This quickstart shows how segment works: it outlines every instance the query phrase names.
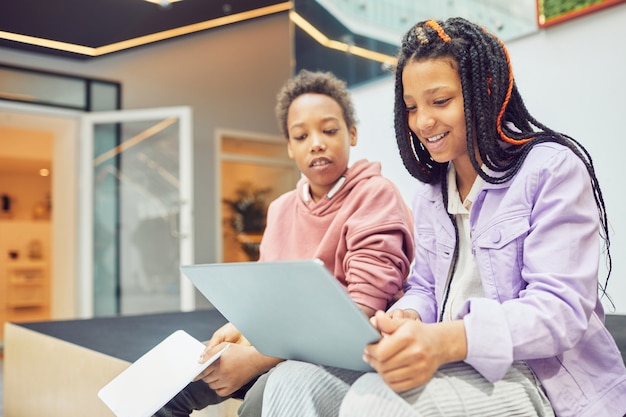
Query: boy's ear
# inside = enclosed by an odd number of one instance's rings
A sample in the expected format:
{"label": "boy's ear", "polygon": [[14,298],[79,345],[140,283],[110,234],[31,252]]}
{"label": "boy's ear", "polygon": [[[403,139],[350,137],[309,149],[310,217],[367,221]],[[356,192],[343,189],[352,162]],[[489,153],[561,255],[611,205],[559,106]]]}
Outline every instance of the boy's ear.
{"label": "boy's ear", "polygon": [[352,126],[354,127],[350,128],[350,138],[351,138],[350,142],[351,146],[355,146],[357,143],[357,130],[356,126]]}

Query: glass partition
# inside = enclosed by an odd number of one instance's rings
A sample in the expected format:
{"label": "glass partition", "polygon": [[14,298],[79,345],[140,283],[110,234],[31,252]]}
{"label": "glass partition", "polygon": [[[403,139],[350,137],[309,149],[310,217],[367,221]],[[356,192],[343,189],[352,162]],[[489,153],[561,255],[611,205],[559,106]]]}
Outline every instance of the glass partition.
{"label": "glass partition", "polygon": [[444,20],[450,17],[463,17],[483,26],[506,42],[517,37],[537,31],[536,14],[536,0],[450,0],[446,1],[436,0],[344,0],[340,1],[332,0],[315,0],[323,7],[330,12],[353,32],[374,37],[389,43],[398,45],[404,33],[414,24],[421,20],[432,19]]}
{"label": "glass partition", "polygon": [[[391,75],[389,61],[394,61],[402,36],[413,24],[426,19],[444,19],[455,16],[464,17],[483,26],[506,42],[537,31],[536,0],[419,0],[295,0],[295,30],[294,34],[295,72],[301,69],[331,71],[353,86]],[[371,51],[373,56],[381,53],[386,59],[367,58],[352,51],[357,49]]]}
{"label": "glass partition", "polygon": [[152,313],[193,309],[194,286],[179,272],[179,265],[193,263],[193,185],[191,151],[191,110],[187,107],[87,113],[82,118],[81,174],[80,183],[81,195],[80,268],[82,315],[95,317]]}
{"label": "glass partition", "polygon": [[178,226],[179,222],[179,132],[178,120],[174,118],[155,120],[94,124],[94,316],[170,311],[177,311],[180,307],[179,267],[180,263]]}
{"label": "glass partition", "polygon": [[121,92],[120,83],[75,76],[33,69],[0,64],[0,99],[84,111],[107,110],[115,110],[120,108],[121,104],[120,98]]}

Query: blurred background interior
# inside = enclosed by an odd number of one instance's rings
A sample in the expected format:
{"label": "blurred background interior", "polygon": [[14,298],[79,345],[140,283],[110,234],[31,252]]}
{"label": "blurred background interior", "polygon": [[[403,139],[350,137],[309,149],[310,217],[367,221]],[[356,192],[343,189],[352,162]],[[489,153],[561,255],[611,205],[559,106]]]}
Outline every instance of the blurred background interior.
{"label": "blurred background interior", "polygon": [[462,16],[480,23],[508,43],[518,85],[531,112],[542,121],[579,139],[594,157],[613,228],[613,281],[608,288],[613,300],[604,300],[609,313],[626,315],[626,269],[618,255],[626,250],[626,220],[615,216],[623,202],[621,181],[612,173],[620,163],[624,142],[612,140],[622,123],[626,87],[622,77],[626,54],[613,40],[626,38],[626,5],[623,0],[445,0],[296,0],[292,1],[252,0],[209,2],[205,0],[62,0],[24,0],[0,3],[0,295],[0,323],[110,317],[212,308],[177,271],[180,264],[255,261],[267,202],[294,186],[300,174],[287,156],[284,138],[279,136],[273,112],[276,92],[286,79],[301,68],[332,71],[348,82],[354,97],[359,123],[359,144],[351,156],[383,161],[383,173],[397,183],[407,201],[411,201],[413,180],[405,171],[395,149],[392,120],[393,64],[402,33],[422,19]]}
{"label": "blurred background interior", "polygon": [[[48,2],[40,0],[1,3],[0,9],[0,321],[39,321],[192,310],[211,307],[178,272],[179,264],[256,260],[267,202],[294,186],[300,174],[288,158],[273,115],[275,93],[286,79],[301,68],[332,71],[348,82],[356,102],[361,140],[352,157],[382,160],[385,174],[397,183],[409,202],[412,180],[403,169],[394,148],[391,115],[394,57],[401,35],[418,20],[462,16],[480,23],[508,43],[517,79],[532,113],[548,124],[565,130],[588,146],[596,161],[610,216],[619,206],[619,194],[609,171],[615,164],[614,146],[604,145],[621,121],[621,113],[624,84],[618,69],[624,67],[625,51],[612,49],[611,42],[594,42],[600,32],[615,31],[608,39],[622,39],[626,29],[615,23],[626,16],[624,1],[446,0],[296,0],[292,2],[253,0],[231,2],[114,0]],[[625,273],[623,264],[614,264],[611,313],[626,313],[626,285],[617,279]],[[613,217],[615,255],[624,251],[624,220]]]}

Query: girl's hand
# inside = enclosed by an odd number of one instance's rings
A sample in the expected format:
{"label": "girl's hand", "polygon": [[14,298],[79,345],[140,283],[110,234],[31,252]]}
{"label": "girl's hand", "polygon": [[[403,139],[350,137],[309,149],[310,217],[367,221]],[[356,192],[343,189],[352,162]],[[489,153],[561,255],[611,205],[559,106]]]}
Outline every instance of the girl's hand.
{"label": "girl's hand", "polygon": [[377,327],[384,337],[377,343],[369,345],[365,348],[364,360],[373,366],[385,381],[394,391],[399,392],[414,388],[428,382],[440,366],[447,363],[463,360],[468,355],[463,322],[459,321],[431,324],[425,324],[416,319],[392,317],[382,312],[377,312],[375,318]]}
{"label": "girl's hand", "polygon": [[[409,309],[404,310],[399,309],[382,313],[393,319],[402,319],[421,320],[420,316],[415,310]],[[376,321],[376,315],[372,315],[369,320],[374,327],[378,328]]]}
{"label": "girl's hand", "polygon": [[394,310],[386,313],[387,316],[393,319],[398,318],[398,319],[402,319],[421,320],[420,316],[419,315],[416,310],[411,309],[407,309],[403,310],[399,309],[398,310]]}

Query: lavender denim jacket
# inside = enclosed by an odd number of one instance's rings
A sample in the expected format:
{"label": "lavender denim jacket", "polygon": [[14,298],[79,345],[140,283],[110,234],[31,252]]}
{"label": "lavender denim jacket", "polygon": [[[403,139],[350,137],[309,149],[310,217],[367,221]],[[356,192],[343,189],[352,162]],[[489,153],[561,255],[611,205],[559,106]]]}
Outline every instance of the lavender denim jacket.
{"label": "lavender denim jacket", "polygon": [[[514,361],[525,360],[540,380],[557,415],[563,417],[622,416],[626,415],[626,370],[614,340],[603,324],[604,312],[598,297],[598,267],[601,249],[598,214],[588,174],[583,164],[569,149],[557,144],[543,143],[534,147],[516,176],[504,184],[486,184],[479,193],[470,211],[471,249],[479,269],[485,297],[467,300],[458,318],[465,322],[469,354],[465,361],[491,382],[501,379]],[[424,322],[436,322],[440,313],[455,243],[454,229],[443,204],[440,185],[420,184],[413,205],[416,247],[415,259],[405,290],[405,296],[391,308],[416,309]]]}

